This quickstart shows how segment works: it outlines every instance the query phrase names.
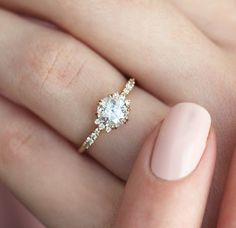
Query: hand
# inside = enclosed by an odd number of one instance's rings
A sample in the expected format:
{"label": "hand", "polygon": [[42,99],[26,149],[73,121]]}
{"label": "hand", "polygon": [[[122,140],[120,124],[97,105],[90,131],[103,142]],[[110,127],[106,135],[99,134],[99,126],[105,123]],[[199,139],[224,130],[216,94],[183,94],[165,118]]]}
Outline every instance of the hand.
{"label": "hand", "polygon": [[[115,227],[120,228],[137,228],[141,227],[154,228],[164,227],[168,228],[197,227],[201,227],[212,176],[213,172],[216,152],[216,142],[214,133],[211,127],[211,122],[209,114],[202,108],[194,104],[186,103],[175,105],[165,119],[159,130],[155,130],[145,143],[136,161],[127,184],[122,204],[121,205]],[[234,154],[225,194],[222,205],[217,227],[220,228],[231,228],[235,227],[235,196],[236,180],[235,182],[236,156]]]}
{"label": "hand", "polygon": [[[101,138],[91,151],[91,155],[107,168],[119,177],[126,181],[138,149],[150,131],[166,114],[170,105],[183,100],[194,101],[206,106],[213,115],[220,141],[219,160],[214,187],[207,220],[212,222],[210,226],[213,227],[217,217],[217,210],[211,208],[218,207],[234,139],[229,138],[235,130],[233,115],[235,111],[234,79],[235,69],[234,59],[235,41],[229,38],[234,24],[227,21],[230,14],[228,10],[223,19],[224,33],[219,33],[204,23],[201,5],[184,10],[178,1],[174,2],[190,20],[186,19],[175,7],[166,1],[148,2],[141,1],[132,3],[107,1],[95,6],[92,1],[76,2],[61,2],[37,1],[6,1],[0,0],[0,4],[19,11],[42,17],[57,24],[81,40],[75,40],[69,36],[52,28],[47,28],[43,25],[38,25],[5,12],[1,12],[2,29],[1,44],[1,52],[3,60],[0,64],[0,90],[3,95],[33,111],[73,143],[81,143],[90,131],[94,109],[98,99],[124,84],[124,78],[113,66],[114,66],[122,72],[133,76],[138,80],[140,87],[133,94],[133,112],[128,126],[107,137]],[[8,162],[1,172],[8,174],[6,180],[2,177],[4,183],[27,204],[29,195],[27,191],[29,182],[34,187],[39,185],[35,178],[39,176],[44,184],[56,179],[62,184],[64,179],[71,180],[71,187],[88,186],[94,190],[95,186],[88,181],[94,171],[94,179],[98,179],[96,170],[80,164],[79,168],[85,167],[80,178],[77,161],[84,163],[84,159],[78,158],[71,152],[72,148],[58,148],[58,141],[62,142],[62,138],[55,135],[39,121],[21,111],[22,115],[18,114],[19,108],[10,108],[12,115],[9,116],[9,111],[2,111],[1,119],[6,125],[2,126],[3,133],[1,140],[5,148],[10,136],[20,145],[33,133],[33,139],[37,139],[29,151],[37,151],[37,153],[29,153],[32,157],[27,158],[23,152],[23,160],[29,158],[31,162],[23,162],[21,170],[17,167],[14,174]],[[111,199],[106,205],[114,210],[114,202],[118,201],[123,188],[122,183],[113,180],[106,184],[112,189],[104,188],[104,196],[95,194],[96,190],[89,193],[95,195],[98,202],[105,202],[107,192],[113,192]],[[26,151],[25,147],[11,146],[3,151],[5,161],[15,161],[19,167],[19,151]],[[37,145],[44,144],[48,135],[58,140],[52,145],[48,145],[48,150],[52,153],[50,161],[49,152],[39,153]],[[205,0],[202,4],[206,10],[206,17],[222,32],[220,23],[211,15],[219,15],[209,11]],[[52,193],[49,187],[47,192],[35,192],[39,201]],[[227,3],[214,8],[216,10],[233,9],[235,5]],[[101,217],[101,224],[112,216],[104,211]],[[62,171],[68,154],[72,157],[66,168],[67,173]],[[112,66],[88,47],[90,46],[114,65]],[[3,100],[1,109],[5,110],[12,106]],[[64,199],[65,195],[58,188],[59,198]],[[77,190],[72,196],[84,195]],[[127,137],[131,133],[133,136],[127,144]],[[61,208],[57,203],[50,209]],[[53,166],[56,176],[50,175]],[[6,136],[6,126],[11,133]],[[143,90],[144,89],[153,94],[155,98]],[[75,206],[77,212],[82,209]],[[80,221],[85,221],[83,217],[79,217]],[[28,181],[23,181],[26,174]],[[81,185],[81,178],[86,182]],[[102,188],[105,183],[100,183]],[[57,195],[54,188],[53,194]],[[33,209],[35,205],[29,205]]]}

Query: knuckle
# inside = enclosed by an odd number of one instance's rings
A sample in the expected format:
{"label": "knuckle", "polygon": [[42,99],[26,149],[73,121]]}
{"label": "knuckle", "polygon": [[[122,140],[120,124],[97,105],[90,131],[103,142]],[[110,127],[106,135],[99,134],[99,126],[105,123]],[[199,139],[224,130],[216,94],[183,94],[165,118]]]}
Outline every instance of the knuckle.
{"label": "knuckle", "polygon": [[42,93],[42,90],[51,90],[52,86],[55,87],[59,87],[59,89],[66,88],[72,84],[81,75],[86,64],[86,56],[79,55],[78,46],[77,42],[72,38],[68,36],[61,39],[52,39],[47,37],[47,39],[43,39],[39,41],[34,41],[37,42],[31,46],[33,46],[31,51],[27,58],[27,62],[29,62],[33,72],[37,81],[38,88]]}
{"label": "knuckle", "polygon": [[0,167],[4,169],[4,167],[8,167],[12,165],[19,164],[22,160],[26,160],[28,155],[31,150],[31,146],[30,146],[33,136],[31,131],[23,132],[19,129],[17,130],[12,127],[7,128],[4,133],[1,140],[0,162]]}

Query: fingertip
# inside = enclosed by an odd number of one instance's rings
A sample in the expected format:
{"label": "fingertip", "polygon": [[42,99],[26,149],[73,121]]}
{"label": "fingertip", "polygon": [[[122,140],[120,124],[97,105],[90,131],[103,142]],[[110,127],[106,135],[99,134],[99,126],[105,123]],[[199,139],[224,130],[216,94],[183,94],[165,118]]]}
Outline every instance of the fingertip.
{"label": "fingertip", "polygon": [[[211,126],[210,115],[205,109],[200,106],[188,103],[182,103],[175,106],[170,112],[161,125],[158,125],[151,135],[147,139],[136,161],[131,175],[127,185],[123,201],[118,218],[119,227],[162,227],[165,222],[165,227],[197,227],[201,224],[214,168],[216,141],[214,131]],[[188,207],[188,219],[184,212]]]}

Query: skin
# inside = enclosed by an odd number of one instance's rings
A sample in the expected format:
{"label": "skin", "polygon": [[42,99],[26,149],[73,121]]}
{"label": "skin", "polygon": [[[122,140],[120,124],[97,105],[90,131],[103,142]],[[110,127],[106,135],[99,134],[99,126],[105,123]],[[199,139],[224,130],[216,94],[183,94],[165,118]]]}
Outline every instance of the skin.
{"label": "skin", "polygon": [[213,131],[210,133],[205,151],[197,168],[188,176],[176,181],[167,181],[156,177],[151,170],[149,166],[149,163],[152,156],[152,148],[158,134],[156,130],[148,139],[144,145],[136,161],[127,185],[121,206],[116,221],[115,228],[135,227],[139,228],[144,227],[152,228],[159,227],[175,227],[179,228],[184,227],[201,227],[203,214],[204,212],[212,176],[214,168],[216,151],[215,138]]}
{"label": "skin", "polygon": [[[235,81],[235,52],[236,42],[234,38],[235,18],[234,14],[236,6],[234,1],[219,1],[212,6],[213,1],[193,1],[187,4],[179,0],[165,1],[100,1],[98,8],[95,1],[60,1],[0,0],[1,5],[15,11],[41,18],[57,25],[66,32],[60,31],[29,19],[24,19],[4,10],[0,10],[1,29],[0,42],[1,57],[5,61],[0,61],[0,92],[3,96],[35,113],[33,114],[22,114],[21,118],[18,117],[19,107],[1,97],[0,119],[6,124],[1,127],[0,140],[2,150],[1,157],[4,169],[0,171],[0,180],[46,224],[52,226],[58,225],[53,213],[48,216],[35,200],[35,195],[28,197],[29,183],[25,181],[28,176],[28,170],[37,169],[30,173],[32,184],[39,175],[47,183],[52,179],[58,179],[61,184],[66,178],[78,178],[78,185],[73,182],[73,189],[79,189],[83,192],[75,196],[78,203],[82,198],[87,202],[82,205],[88,208],[88,214],[72,219],[61,212],[57,212],[65,218],[65,226],[70,221],[83,226],[91,226],[89,216],[102,219],[98,223],[100,227],[112,223],[117,205],[138,152],[145,139],[156,125],[160,123],[172,105],[185,100],[195,102],[205,106],[211,112],[218,139],[218,159],[204,226],[213,228],[216,224],[220,203],[234,145],[234,138],[236,127],[234,114],[236,110],[234,89]],[[100,98],[123,87],[125,80],[124,75],[131,75],[137,79],[138,86],[130,97],[133,102],[131,119],[128,125],[107,136],[102,136],[90,151],[90,156],[107,169],[97,166],[98,172],[91,173],[89,164],[84,166],[83,175],[79,175],[78,164],[85,159],[77,157],[75,149],[92,130],[91,122],[94,118],[94,108]],[[106,186],[104,195],[94,196],[98,202],[103,202],[107,191],[114,192],[106,204],[109,214],[98,215],[92,203],[88,204],[81,187],[80,177],[89,187],[89,196],[94,194],[93,180],[102,178],[101,187]],[[62,170],[64,159],[69,159],[70,172],[65,176],[55,172],[59,176],[51,177],[46,167],[52,166],[58,170]],[[45,135],[45,140],[51,142],[42,154],[41,161],[47,160],[51,163],[39,167],[37,150],[42,150],[39,145],[44,144],[40,135]],[[48,157],[49,149],[60,141],[64,146],[60,148],[55,147],[56,162],[53,153],[50,161]],[[46,192],[36,191],[39,201],[52,191],[49,184]],[[52,192],[62,199],[69,194],[64,192],[59,187]],[[55,209],[63,208],[64,202],[58,201],[54,205]],[[25,156],[25,151],[35,151],[29,154],[34,157]],[[22,164],[22,173],[17,168],[18,164]],[[38,120],[34,115],[40,117],[46,124]],[[75,210],[82,210],[76,203]],[[128,144],[126,138],[133,135]],[[140,115],[140,106],[144,111]],[[30,121],[28,115],[33,115]],[[68,146],[68,140],[73,144]],[[36,162],[29,163],[27,159]],[[10,121],[16,124],[9,125]],[[220,14],[221,18],[215,18]],[[57,131],[59,136],[51,128]],[[31,167],[25,167],[26,163]],[[36,139],[36,143],[31,138]]]}

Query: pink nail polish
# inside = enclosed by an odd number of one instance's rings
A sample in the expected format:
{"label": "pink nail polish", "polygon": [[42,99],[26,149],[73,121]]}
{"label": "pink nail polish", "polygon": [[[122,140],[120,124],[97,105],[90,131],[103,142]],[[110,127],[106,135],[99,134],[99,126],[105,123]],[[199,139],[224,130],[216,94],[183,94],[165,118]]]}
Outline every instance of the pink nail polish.
{"label": "pink nail polish", "polygon": [[165,180],[177,180],[190,174],[197,166],[204,152],[206,146],[207,140],[211,126],[211,118],[208,112],[202,107],[196,104],[190,103],[180,103],[171,109],[170,113],[167,116],[163,123],[158,137],[154,149],[151,162],[151,168],[154,174],[158,177]]}

